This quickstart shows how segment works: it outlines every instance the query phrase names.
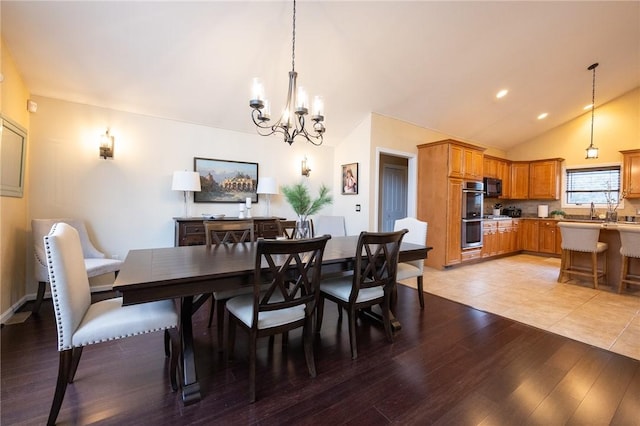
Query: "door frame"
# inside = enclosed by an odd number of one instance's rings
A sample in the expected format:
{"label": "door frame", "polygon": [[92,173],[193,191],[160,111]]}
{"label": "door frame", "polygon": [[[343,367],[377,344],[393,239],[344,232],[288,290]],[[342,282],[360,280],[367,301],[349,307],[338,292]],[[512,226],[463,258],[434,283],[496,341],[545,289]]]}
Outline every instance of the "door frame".
{"label": "door frame", "polygon": [[405,152],[382,147],[376,147],[375,168],[373,213],[373,228],[379,232],[379,215],[380,217],[379,204],[381,187],[380,176],[380,158],[381,154],[399,157],[407,159],[408,171],[407,206],[407,215],[415,217],[417,213],[417,153]]}

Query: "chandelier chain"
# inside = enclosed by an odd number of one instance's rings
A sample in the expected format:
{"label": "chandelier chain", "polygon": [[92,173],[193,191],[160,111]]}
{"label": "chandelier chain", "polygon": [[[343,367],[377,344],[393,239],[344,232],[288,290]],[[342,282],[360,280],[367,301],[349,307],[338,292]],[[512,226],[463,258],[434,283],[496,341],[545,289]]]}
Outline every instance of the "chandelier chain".
{"label": "chandelier chain", "polygon": [[292,37],[292,71],[295,71],[295,50],[296,24],[296,1],[294,0],[293,3],[293,16]]}
{"label": "chandelier chain", "polygon": [[595,89],[596,71],[596,67],[600,64],[596,63],[591,65],[589,68],[593,71],[592,84],[592,95],[591,118],[591,130],[590,147],[594,146],[593,145],[593,141],[594,121],[595,99]]}

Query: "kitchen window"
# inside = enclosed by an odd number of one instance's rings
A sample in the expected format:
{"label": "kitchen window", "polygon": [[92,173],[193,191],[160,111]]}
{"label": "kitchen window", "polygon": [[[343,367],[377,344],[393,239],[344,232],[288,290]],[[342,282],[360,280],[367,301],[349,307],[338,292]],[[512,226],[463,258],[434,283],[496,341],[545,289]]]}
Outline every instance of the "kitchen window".
{"label": "kitchen window", "polygon": [[566,169],[565,180],[565,195],[562,205],[568,207],[578,207],[589,206],[592,202],[596,205],[601,206],[607,206],[608,195],[616,203],[620,196],[620,179],[621,168],[619,164],[614,166],[604,166],[585,168]]}

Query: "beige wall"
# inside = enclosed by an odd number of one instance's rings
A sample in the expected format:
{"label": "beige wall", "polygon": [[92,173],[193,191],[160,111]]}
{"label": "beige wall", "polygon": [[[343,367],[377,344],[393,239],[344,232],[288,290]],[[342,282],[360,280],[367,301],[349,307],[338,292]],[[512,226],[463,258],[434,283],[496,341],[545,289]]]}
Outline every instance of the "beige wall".
{"label": "beige wall", "polygon": [[599,148],[599,158],[595,160],[585,160],[585,150],[590,143],[591,121],[591,114],[587,113],[527,142],[518,145],[507,151],[508,160],[529,160],[558,157],[566,159],[566,165],[570,167],[574,166],[622,162],[622,156],[618,151],[640,148],[640,87],[595,109],[594,132],[594,145]]}
{"label": "beige wall", "polygon": [[[25,294],[25,276],[27,249],[27,233],[28,187],[29,183],[28,174],[28,164],[25,174],[25,194],[22,198],[10,197],[0,197],[0,313],[4,313],[11,309],[19,306]],[[7,118],[18,124],[29,132],[29,114],[26,109],[26,104],[29,97],[29,91],[15,65],[12,57],[3,40],[0,40],[1,60],[0,68],[4,79],[0,86],[1,112],[3,117]],[[27,160],[29,157],[30,138],[28,134],[27,147]]]}

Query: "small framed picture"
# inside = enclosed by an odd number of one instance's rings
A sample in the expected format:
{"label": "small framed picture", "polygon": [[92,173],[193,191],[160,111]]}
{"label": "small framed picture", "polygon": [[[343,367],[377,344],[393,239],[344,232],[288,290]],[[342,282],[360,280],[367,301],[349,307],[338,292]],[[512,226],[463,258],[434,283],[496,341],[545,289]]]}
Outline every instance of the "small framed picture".
{"label": "small framed picture", "polygon": [[349,164],[342,165],[342,195],[353,195],[358,194],[358,163],[351,163]]}
{"label": "small framed picture", "polygon": [[258,163],[233,161],[216,159],[200,158],[195,157],[194,160],[194,170],[199,173],[202,191],[198,192],[194,192],[194,201],[197,203],[244,203],[247,198],[251,198],[254,203],[258,202],[258,196],[256,191],[258,180]]}

